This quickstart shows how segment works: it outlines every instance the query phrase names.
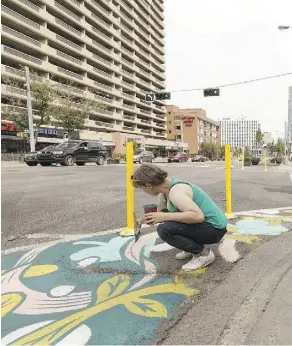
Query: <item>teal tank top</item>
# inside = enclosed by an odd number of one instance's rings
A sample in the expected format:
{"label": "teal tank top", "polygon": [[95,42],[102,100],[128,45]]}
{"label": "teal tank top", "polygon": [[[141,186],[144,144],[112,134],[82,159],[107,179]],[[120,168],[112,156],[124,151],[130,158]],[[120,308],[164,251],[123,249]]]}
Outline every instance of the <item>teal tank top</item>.
{"label": "teal tank top", "polygon": [[[202,211],[204,215],[205,221],[216,227],[214,228],[223,229],[227,227],[227,221],[224,214],[214,201],[205,193],[202,189],[195,185],[181,180],[172,179],[170,185],[169,190],[175,185],[181,183],[188,184],[192,188],[193,194],[193,200],[199,207]],[[179,210],[172,204],[170,200],[168,200],[168,206],[169,212],[178,212]]]}

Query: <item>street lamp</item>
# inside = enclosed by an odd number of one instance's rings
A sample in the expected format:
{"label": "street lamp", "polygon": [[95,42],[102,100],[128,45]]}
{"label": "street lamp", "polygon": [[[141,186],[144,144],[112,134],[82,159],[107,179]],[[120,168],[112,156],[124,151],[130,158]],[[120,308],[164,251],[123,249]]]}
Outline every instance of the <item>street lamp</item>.
{"label": "street lamp", "polygon": [[278,26],[278,30],[283,31],[283,30],[292,29],[292,26],[285,26],[281,25],[283,26]]}

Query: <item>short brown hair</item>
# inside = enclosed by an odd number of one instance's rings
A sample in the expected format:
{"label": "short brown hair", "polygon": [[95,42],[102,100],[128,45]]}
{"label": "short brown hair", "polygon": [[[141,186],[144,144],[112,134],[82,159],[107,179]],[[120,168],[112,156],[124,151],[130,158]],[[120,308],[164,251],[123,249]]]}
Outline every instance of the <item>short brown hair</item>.
{"label": "short brown hair", "polygon": [[158,186],[162,184],[166,178],[167,178],[168,174],[167,172],[152,164],[142,164],[135,172],[132,178],[133,183],[136,188],[142,187],[153,186]]}

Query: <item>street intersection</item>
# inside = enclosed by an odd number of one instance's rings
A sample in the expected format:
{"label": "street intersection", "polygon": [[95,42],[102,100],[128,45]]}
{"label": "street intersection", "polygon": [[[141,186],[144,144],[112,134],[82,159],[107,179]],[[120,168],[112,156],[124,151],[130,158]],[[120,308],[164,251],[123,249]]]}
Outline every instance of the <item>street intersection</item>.
{"label": "street intersection", "polygon": [[[136,244],[132,237],[121,238],[117,231],[125,226],[125,166],[107,166],[28,168],[24,167],[2,168],[2,344],[146,344],[153,343],[176,344],[227,342],[247,342],[247,338],[237,339],[224,325],[214,328],[214,320],[218,321],[218,316],[208,316],[202,302],[223,286],[248,260],[258,266],[263,261],[255,255],[270,244],[268,258],[284,255],[273,264],[283,260],[285,267],[291,258],[291,250],[285,247],[289,245],[292,226],[291,185],[289,173],[270,167],[268,172],[261,172],[261,167],[233,168],[233,208],[238,218],[229,221],[228,233],[218,247],[213,247],[217,260],[208,268],[184,274],[179,268],[184,264],[174,259],[177,251],[158,240],[154,227],[143,229],[143,235]],[[204,188],[224,210],[224,168],[223,163],[185,164],[161,165],[170,175],[193,182]],[[231,307],[222,305],[222,313],[235,331],[243,323],[236,314],[245,307],[241,306],[228,317],[226,311]],[[251,277],[246,285],[230,287],[234,300],[244,288],[248,292],[254,288]],[[140,212],[143,205],[152,199],[136,191],[136,211]],[[268,337],[262,332],[262,339],[257,340],[245,324],[249,340],[265,343]],[[196,323],[205,331],[190,328]],[[227,297],[218,296],[216,300],[226,302]],[[278,281],[273,280],[273,287],[277,286]],[[186,333],[184,326],[188,326],[190,332]],[[287,241],[278,242],[285,236]],[[273,241],[276,253],[272,252]]]}

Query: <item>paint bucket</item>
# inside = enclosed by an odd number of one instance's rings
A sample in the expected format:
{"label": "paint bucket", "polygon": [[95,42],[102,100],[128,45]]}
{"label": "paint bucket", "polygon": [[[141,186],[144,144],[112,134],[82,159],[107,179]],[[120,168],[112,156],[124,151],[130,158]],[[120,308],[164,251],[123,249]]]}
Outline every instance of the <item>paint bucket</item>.
{"label": "paint bucket", "polygon": [[[156,204],[147,204],[143,206],[144,212],[146,214],[150,213],[154,213],[158,211],[158,205]],[[146,220],[146,224],[148,224],[147,219]]]}

